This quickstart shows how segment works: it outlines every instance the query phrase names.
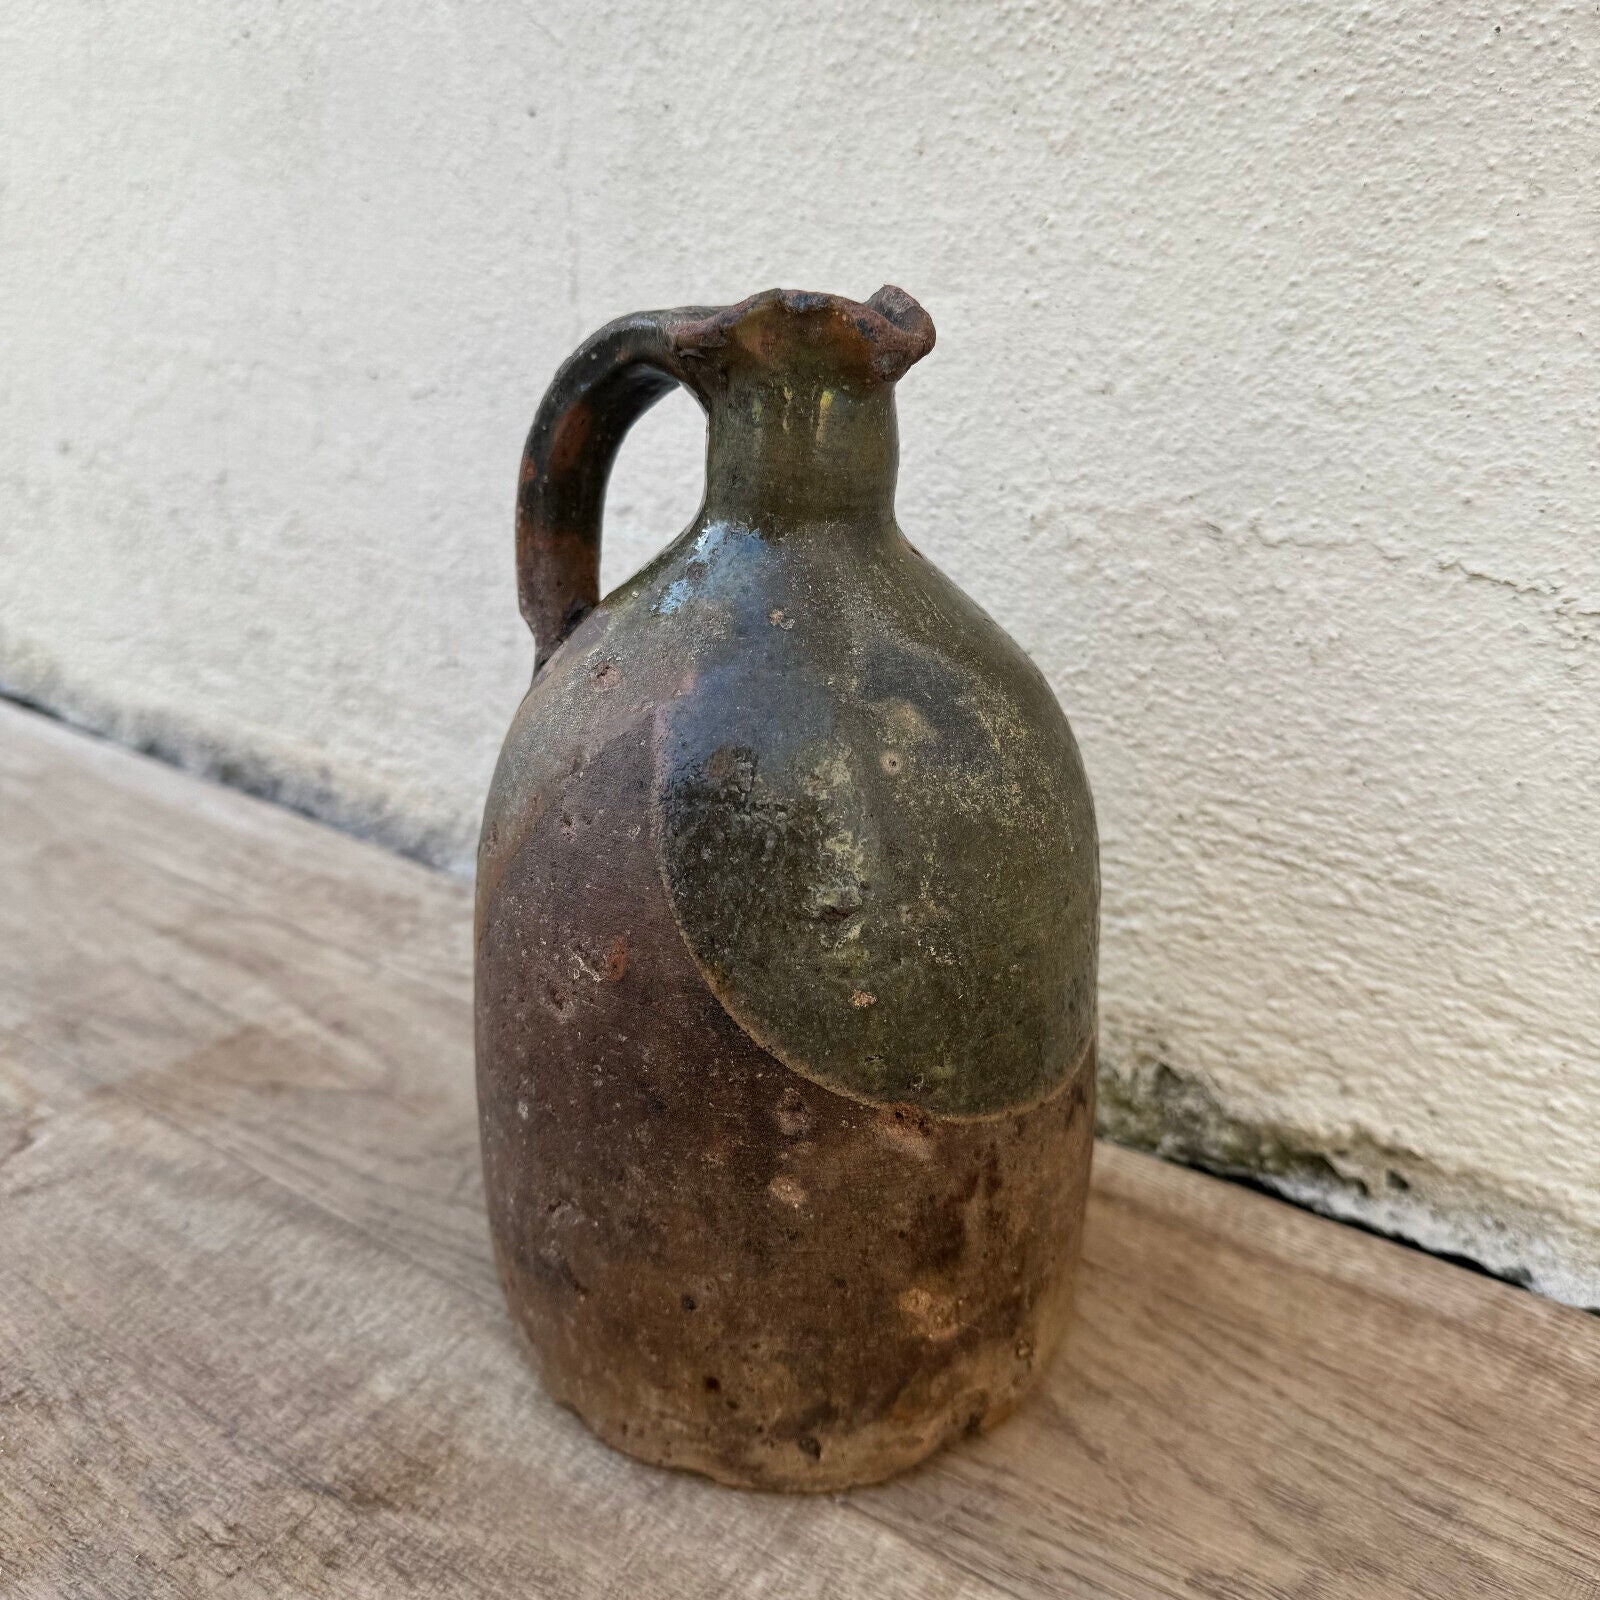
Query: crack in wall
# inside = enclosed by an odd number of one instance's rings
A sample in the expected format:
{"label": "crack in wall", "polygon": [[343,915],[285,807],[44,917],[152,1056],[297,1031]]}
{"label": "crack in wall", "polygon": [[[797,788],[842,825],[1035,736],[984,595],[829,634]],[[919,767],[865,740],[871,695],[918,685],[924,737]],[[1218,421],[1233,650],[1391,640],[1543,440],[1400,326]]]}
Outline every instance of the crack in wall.
{"label": "crack in wall", "polygon": [[1524,579],[1498,574],[1470,565],[1458,556],[1436,557],[1435,567],[1439,572],[1456,575],[1471,583],[1480,583],[1504,590],[1516,596],[1541,600],[1544,619],[1557,635],[1580,645],[1600,644],[1600,605],[1591,602],[1562,583],[1551,579]]}

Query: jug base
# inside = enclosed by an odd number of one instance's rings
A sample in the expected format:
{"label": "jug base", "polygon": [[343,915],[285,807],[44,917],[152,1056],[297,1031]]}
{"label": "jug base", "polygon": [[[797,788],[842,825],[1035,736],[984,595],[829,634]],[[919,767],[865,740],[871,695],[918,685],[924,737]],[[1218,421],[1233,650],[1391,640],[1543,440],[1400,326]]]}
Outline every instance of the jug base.
{"label": "jug base", "polygon": [[519,1344],[549,1395],[573,1414],[602,1442],[646,1465],[699,1475],[728,1488],[769,1493],[833,1493],[880,1483],[910,1471],[958,1440],[983,1435],[1008,1419],[1045,1378],[1068,1319],[1065,1303],[1051,1319],[1057,1326],[1020,1368],[1014,1350],[979,1354],[961,1375],[948,1399],[936,1408],[904,1421],[865,1420],[855,1429],[830,1428],[826,1444],[806,1436],[744,1435],[737,1439],[718,1435],[663,1408],[640,1406],[624,1416],[556,1381],[519,1321]]}

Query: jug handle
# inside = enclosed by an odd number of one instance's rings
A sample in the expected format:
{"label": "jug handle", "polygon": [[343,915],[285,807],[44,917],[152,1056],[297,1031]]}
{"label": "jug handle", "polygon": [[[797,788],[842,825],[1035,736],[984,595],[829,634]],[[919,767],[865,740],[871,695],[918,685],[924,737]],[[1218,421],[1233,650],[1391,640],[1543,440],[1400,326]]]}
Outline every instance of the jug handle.
{"label": "jug handle", "polygon": [[679,310],[636,314],[613,321],[586,340],[560,368],[540,404],[526,442],[522,460],[516,523],[516,558],[520,610],[535,639],[535,674],[598,602],[601,525],[605,491],[616,454],[629,427],[678,382],[696,391],[684,364],[690,352],[679,348],[677,330],[708,315],[702,307]]}

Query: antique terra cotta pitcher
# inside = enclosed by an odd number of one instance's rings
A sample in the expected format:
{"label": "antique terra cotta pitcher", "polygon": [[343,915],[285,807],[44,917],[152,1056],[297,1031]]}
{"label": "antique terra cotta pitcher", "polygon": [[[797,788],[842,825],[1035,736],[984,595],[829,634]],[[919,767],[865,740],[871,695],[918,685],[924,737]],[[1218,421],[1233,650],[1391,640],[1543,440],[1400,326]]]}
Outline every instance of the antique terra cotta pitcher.
{"label": "antique terra cotta pitcher", "polygon": [[[1001,629],[908,543],[895,522],[895,381],[934,345],[932,321],[903,291],[886,287],[864,304],[814,293],[770,291],[731,307],[630,315],[600,330],[563,365],[538,411],[524,457],[516,547],[522,610],[536,637],[536,675],[507,736],[486,808],[479,857],[476,940],[478,1086],[489,1215],[505,1295],[549,1390],[621,1450],[737,1485],[820,1491],[881,1478],[1011,1411],[1063,1333],[1089,1173],[1095,1060],[1098,858],[1092,802],[1070,728],[1043,677]],[[603,600],[597,596],[600,522],[607,475],[625,430],[675,382],[688,387],[710,417],[706,499],[693,525],[652,564]]]}

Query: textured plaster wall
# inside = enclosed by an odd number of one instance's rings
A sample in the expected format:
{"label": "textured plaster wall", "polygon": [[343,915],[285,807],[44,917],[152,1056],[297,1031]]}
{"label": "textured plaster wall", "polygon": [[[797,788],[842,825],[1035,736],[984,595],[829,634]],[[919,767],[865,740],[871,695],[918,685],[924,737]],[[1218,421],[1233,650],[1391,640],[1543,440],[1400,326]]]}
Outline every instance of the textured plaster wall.
{"label": "textured plaster wall", "polygon": [[[1040,660],[1077,725],[1103,828],[1105,1097],[1113,1130],[1186,1157],[1263,1172],[1297,1195],[1475,1258],[1579,1303],[1600,1303],[1600,492],[1599,14],[1593,4],[933,4],[754,7],[734,0],[225,5],[13,0],[0,17],[0,682],[14,695],[462,868],[495,748],[530,667],[511,587],[509,507],[522,431],[557,360],[601,320],[646,305],[727,301],[774,283],[866,294],[887,278],[919,295],[940,325],[940,347],[903,385],[903,525]],[[688,520],[699,492],[699,417],[680,399],[646,420],[613,485],[606,575],[622,577]]]}

